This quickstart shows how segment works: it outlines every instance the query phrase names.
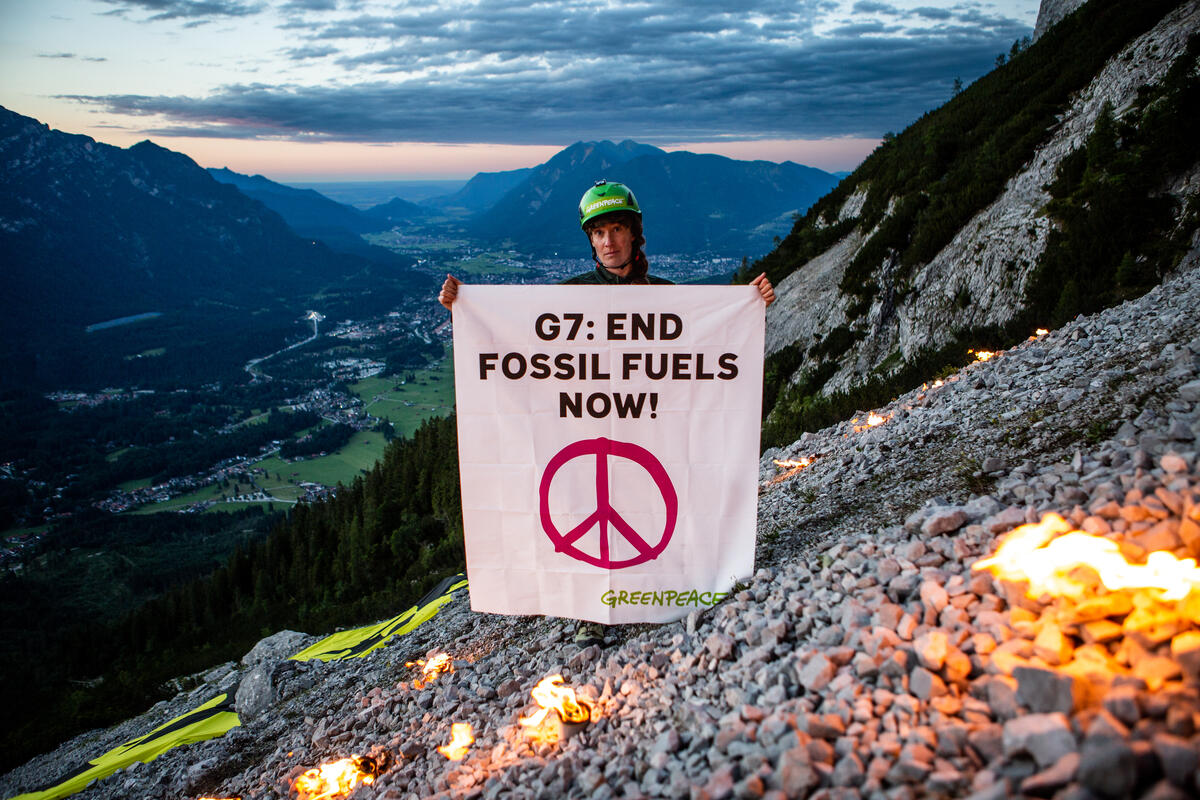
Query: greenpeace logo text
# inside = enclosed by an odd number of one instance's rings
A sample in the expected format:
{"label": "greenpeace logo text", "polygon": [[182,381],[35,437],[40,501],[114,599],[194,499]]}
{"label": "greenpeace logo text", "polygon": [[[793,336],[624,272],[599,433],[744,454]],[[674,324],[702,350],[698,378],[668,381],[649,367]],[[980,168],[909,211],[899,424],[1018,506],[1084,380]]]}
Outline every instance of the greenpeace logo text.
{"label": "greenpeace logo text", "polygon": [[622,205],[625,201],[621,198],[608,198],[608,199],[597,201],[590,204],[585,208],[585,214],[590,213],[596,209],[614,205]]}
{"label": "greenpeace logo text", "polygon": [[728,592],[700,592],[693,590],[672,590],[620,591],[608,590],[601,595],[600,601],[612,608],[621,605],[664,606],[713,606],[725,598]]}

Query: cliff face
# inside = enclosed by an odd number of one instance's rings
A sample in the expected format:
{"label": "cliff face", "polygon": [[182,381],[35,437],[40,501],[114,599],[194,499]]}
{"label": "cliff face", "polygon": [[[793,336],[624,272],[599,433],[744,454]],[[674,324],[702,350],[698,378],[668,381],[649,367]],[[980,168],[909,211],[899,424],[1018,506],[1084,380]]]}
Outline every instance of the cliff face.
{"label": "cliff face", "polygon": [[[1005,324],[1021,310],[1028,284],[1055,224],[1045,211],[1051,197],[1047,190],[1064,158],[1085,144],[1105,106],[1111,107],[1117,120],[1130,109],[1140,90],[1161,81],[1173,62],[1185,52],[1189,36],[1200,27],[1200,2],[1183,3],[1146,33],[1135,38],[1075,96],[1049,138],[1006,184],[998,197],[968,222],[935,256],[900,280],[893,278],[899,267],[895,253],[878,261],[870,278],[880,286],[864,316],[852,320],[852,301],[839,288],[848,267],[875,230],[857,228],[786,277],[776,289],[780,300],[768,312],[767,354],[795,343],[808,347],[841,325],[853,325],[862,337],[838,359],[836,375],[825,384],[825,394],[861,383],[871,372],[908,360],[923,349],[937,348],[951,342],[960,330]],[[1182,199],[1196,191],[1197,164],[1171,178],[1161,190]],[[837,219],[857,218],[870,187],[861,185],[844,200]],[[1042,16],[1064,13],[1076,2],[1043,3]],[[838,221],[824,217],[817,224],[828,226]]]}
{"label": "cliff face", "polygon": [[1034,34],[1035,39],[1040,38],[1043,33],[1066,16],[1081,6],[1087,0],[1042,0],[1039,11]]}

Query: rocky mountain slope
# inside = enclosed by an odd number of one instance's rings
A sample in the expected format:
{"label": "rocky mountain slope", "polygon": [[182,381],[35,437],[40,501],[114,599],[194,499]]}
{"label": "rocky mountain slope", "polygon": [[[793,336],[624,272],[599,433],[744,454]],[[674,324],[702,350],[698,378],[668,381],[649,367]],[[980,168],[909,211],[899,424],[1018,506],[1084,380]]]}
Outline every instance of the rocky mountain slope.
{"label": "rocky mountain slope", "polygon": [[411,267],[413,260],[366,242],[360,235],[388,229],[397,223],[418,219],[430,212],[426,209],[398,198],[364,211],[329,198],[312,189],[301,189],[274,182],[260,175],[248,176],[223,168],[207,168],[207,172],[219,183],[234,185],[241,193],[280,215],[290,228],[300,236],[312,240],[317,240],[336,252],[348,254],[393,267]]}
{"label": "rocky mountain slope", "polygon": [[232,185],[247,196],[260,202],[280,215],[290,227],[304,235],[332,228],[344,229],[356,233],[375,232],[384,228],[384,224],[356,208],[330,199],[312,189],[300,189],[275,182],[260,175],[243,175],[227,168],[206,168],[207,172],[219,183]]}
{"label": "rocky mountain slope", "polygon": [[[768,352],[775,353],[794,345],[811,353],[793,368],[797,377],[817,364],[809,346],[838,339],[831,378],[823,385],[826,393],[848,389],[874,375],[883,375],[973,329],[1001,330],[1028,306],[1027,290],[1044,267],[1044,253],[1063,223],[1048,211],[1052,198],[1049,190],[1066,158],[1084,146],[1107,109],[1118,122],[1135,111],[1141,94],[1160,82],[1179,58],[1188,53],[1189,39],[1200,26],[1200,3],[1181,2],[1125,45],[1070,99],[1045,140],[1004,184],[999,194],[927,256],[920,252],[943,236],[935,214],[939,184],[934,180],[903,196],[877,197],[879,189],[857,171],[835,193],[837,202],[801,222],[776,255],[790,251],[813,252],[790,266],[776,290],[781,300],[768,311]],[[967,89],[957,107],[950,104],[912,130],[924,138],[932,160],[919,167],[937,178],[939,168],[949,169],[942,181],[955,180],[956,147],[979,132],[958,133],[954,139],[938,126],[960,124],[954,114],[978,102],[970,92],[990,92],[994,105],[1017,87],[998,74]],[[1186,167],[1169,171],[1152,194],[1175,199],[1179,239],[1193,241],[1198,227],[1184,209],[1200,188],[1200,155],[1194,149]],[[965,174],[981,185],[997,142],[988,142]],[[1042,15],[1057,20],[1080,3],[1050,3]],[[1054,58],[1045,49],[1016,56],[1014,63],[1031,55],[1048,66]],[[868,213],[873,206],[888,209],[875,222]],[[1055,66],[1049,74],[1067,72],[1070,64]],[[802,242],[828,242],[807,251]],[[1080,12],[1100,13],[1093,2]],[[954,214],[948,209],[936,211],[949,219]],[[904,232],[916,230],[913,240],[904,239]],[[970,194],[969,186],[953,203]]]}
{"label": "rocky mountain slope", "polygon": [[[365,292],[385,280],[403,290],[422,286],[426,278],[394,267],[408,263],[389,253],[382,281],[369,258],[339,253],[311,238],[302,238],[276,213],[232,186],[220,183],[188,157],[146,141],[123,149],[52,129],[35,120],[0,107],[0,266],[6,286],[0,297],[0,368],[15,384],[43,382],[58,386],[133,384],[191,374],[213,374],[202,365],[218,352],[229,358],[218,366],[238,372],[252,340],[254,355],[282,345],[313,293]],[[138,328],[156,330],[143,338],[87,332],[89,325],[148,314],[158,315]],[[138,370],[140,352],[165,352],[172,365]]]}
{"label": "rocky mountain slope", "polygon": [[[462,597],[417,631],[362,660],[329,664],[285,660],[313,637],[285,631],[260,643],[246,658],[179,682],[191,688],[124,725],[82,736],[0,778],[3,796],[29,790],[224,691],[237,692],[243,724],[222,738],[172,751],[84,790],[79,798],[297,798],[296,777],[319,764],[352,755],[370,757],[379,775],[354,798],[498,797],[891,798],[953,797],[1178,798],[1200,796],[1200,585],[1192,564],[1171,568],[1187,580],[1178,598],[1157,590],[1104,591],[1096,567],[1067,567],[1074,596],[1025,590],[1021,581],[975,569],[1017,527],[1043,519],[1049,526],[1017,562],[1038,567],[1050,556],[1038,546],[1070,526],[1096,535],[1140,577],[1151,554],[1200,557],[1200,320],[1200,244],[1189,229],[1188,244],[1163,286],[1040,336],[763,454],[756,574],[716,609],[671,625],[612,628],[604,648],[575,649],[568,620],[473,615]],[[1058,227],[1042,213],[1060,166],[1093,135],[1108,106],[1118,118],[1138,104],[1138,89],[1166,76],[1197,26],[1200,3],[1184,1],[1130,42],[1080,92],[1019,174],[931,259],[889,284],[903,265],[898,252],[881,256],[867,307],[845,292],[845,273],[878,229],[855,227],[874,204],[888,209],[878,227],[903,217],[904,205],[872,198],[869,186],[848,185],[808,234],[833,239],[783,283],[767,329],[792,326],[769,345],[777,353],[797,342],[827,342],[838,327],[863,333],[840,354],[831,388],[846,386],[914,349],[951,343],[959,326],[1010,321]],[[539,680],[560,673],[591,708],[592,722],[558,743],[534,743],[517,721]],[[449,653],[456,671],[421,687],[409,661]],[[473,725],[475,742],[460,762],[437,751],[460,721]],[[1196,192],[1195,168],[1173,171],[1161,191],[1182,199]]]}
{"label": "rocky mountain slope", "polygon": [[1039,38],[1047,30],[1067,15],[1082,5],[1085,0],[1042,0],[1040,5],[1034,33],[1035,38]]}
{"label": "rocky mountain slope", "polygon": [[499,201],[503,196],[523,182],[535,168],[520,168],[506,171],[476,173],[464,186],[452,194],[432,198],[425,203],[435,208],[457,210],[467,213],[477,213],[485,211]]}
{"label": "rocky mountain slope", "polygon": [[[224,691],[236,691],[241,705],[252,683],[270,677],[238,727],[222,738],[177,749],[92,786],[78,798],[296,797],[295,778],[323,762],[354,755],[372,757],[380,774],[353,798],[504,797],[888,798],[1037,796],[1183,798],[1200,793],[1200,577],[1184,600],[1104,592],[1090,571],[1075,569],[1084,597],[1031,600],[1019,583],[973,568],[1014,527],[1055,514],[1113,543],[1135,564],[1153,550],[1200,556],[1200,466],[1195,449],[1200,421],[1200,253],[1192,252],[1177,275],[1139,299],[1075,321],[899,398],[763,456],[756,573],[731,599],[674,625],[611,627],[605,647],[575,648],[568,621],[473,614],[463,596],[432,621],[361,660],[326,664],[283,661],[313,638],[286,632],[264,641],[244,660],[190,679],[194,687],[120,727],[86,734],[0,780],[5,796],[28,789]],[[538,680],[559,673],[592,708],[593,722],[559,743],[531,744],[517,722]],[[420,688],[406,663],[439,651],[451,655],[455,670]],[[475,743],[460,762],[439,754],[455,721],[473,725]],[[772,459],[808,460],[806,468],[778,468]]]}
{"label": "rocky mountain slope", "polygon": [[144,141],[126,150],[96,142],[89,137],[54,131],[30,118],[0,108],[0,161],[5,179],[0,196],[0,249],[9,286],[2,309],[6,325],[28,328],[40,322],[86,325],[129,314],[189,305],[199,297],[242,304],[315,289],[351,273],[361,266],[296,236],[277,215],[232,187],[219,183],[186,156]]}

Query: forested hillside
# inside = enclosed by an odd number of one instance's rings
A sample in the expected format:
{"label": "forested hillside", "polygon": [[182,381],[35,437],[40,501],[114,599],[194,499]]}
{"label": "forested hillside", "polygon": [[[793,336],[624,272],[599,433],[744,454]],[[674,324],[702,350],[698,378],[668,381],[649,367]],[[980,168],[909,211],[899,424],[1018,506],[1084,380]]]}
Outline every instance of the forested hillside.
{"label": "forested hillside", "polygon": [[[392,302],[426,284],[427,279],[399,267],[410,262],[387,252],[383,262],[337,252],[292,230],[278,214],[233,187],[219,182],[187,156],[145,141],[125,149],[55,130],[30,118],[0,107],[0,160],[4,165],[4,181],[0,183],[0,266],[6,282],[0,298],[0,367],[11,382],[47,386],[176,385],[193,380],[230,380],[247,360],[279,348],[294,331],[294,322],[318,292],[328,314],[342,313],[343,296],[358,304],[365,295]],[[100,328],[94,325],[145,315],[136,325]],[[161,350],[164,357],[138,357],[144,352]]]}
{"label": "forested hillside", "polygon": [[4,767],[14,765],[88,728],[108,724],[139,712],[164,695],[167,681],[243,655],[263,634],[290,628],[316,633],[389,616],[410,605],[440,579],[462,569],[463,552],[455,418],[431,419],[409,439],[396,439],[373,470],[324,503],[297,506],[290,516],[214,570],[146,603],[125,618],[109,621],[101,615],[50,619],[35,610],[45,598],[12,596],[10,581],[0,580],[4,607],[29,612],[12,614],[5,624],[7,646],[0,655],[0,675],[5,685],[23,687],[9,699],[13,712],[0,744]]}

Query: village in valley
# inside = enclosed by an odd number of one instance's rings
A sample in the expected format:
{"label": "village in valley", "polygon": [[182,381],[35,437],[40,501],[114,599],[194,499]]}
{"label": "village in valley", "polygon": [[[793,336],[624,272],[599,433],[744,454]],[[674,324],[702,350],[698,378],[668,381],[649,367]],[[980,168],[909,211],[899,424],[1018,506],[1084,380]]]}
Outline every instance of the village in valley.
{"label": "village in valley", "polygon": [[[169,389],[128,386],[86,391],[64,387],[44,395],[63,414],[92,411],[117,403],[127,408],[149,404],[156,419],[174,415],[166,406],[230,404],[228,420],[187,431],[197,438],[215,442],[266,420],[272,412],[315,415],[314,424],[290,435],[261,441],[183,474],[126,479],[80,501],[81,474],[66,471],[47,479],[44,471],[19,462],[0,464],[0,475],[33,497],[20,524],[8,530],[0,552],[0,565],[17,570],[30,553],[38,552],[49,530],[77,519],[82,507],[107,514],[200,513],[259,507],[271,513],[326,498],[373,466],[392,437],[409,435],[426,419],[452,413],[453,387],[450,318],[431,297],[408,297],[397,307],[378,316],[355,319],[328,318],[317,304],[297,315],[293,339],[280,348],[247,361],[244,371],[250,386],[268,390],[269,406],[238,407],[229,383],[215,382]],[[587,258],[535,258],[508,251],[487,251],[463,242],[433,250],[396,232],[375,242],[401,254],[419,255],[415,269],[435,279],[449,272],[475,283],[552,284],[591,268]],[[656,255],[656,272],[677,282],[724,280],[738,267],[738,260],[718,255]],[[131,441],[112,440],[99,443],[106,461],[115,462],[140,446]],[[308,443],[335,428],[343,434],[332,445],[297,454]],[[166,448],[178,443],[173,435],[159,443]],[[133,325],[144,320],[139,317],[117,322]],[[146,358],[163,357],[161,352],[151,351]]]}
{"label": "village in valley", "polygon": [[[207,431],[192,432],[212,441],[262,422],[273,412],[310,415],[316,422],[289,439],[274,438],[187,474],[156,481],[146,479],[128,480],[88,500],[87,507],[110,514],[171,512],[189,514],[260,506],[269,512],[324,499],[369,469],[382,454],[386,443],[397,435],[410,435],[423,420],[451,413],[453,402],[448,320],[437,305],[412,303],[376,319],[328,321],[311,311],[299,321],[313,327],[313,334],[247,365],[251,385],[285,384],[289,392],[268,408],[235,409],[230,420]],[[60,476],[61,485],[38,479],[29,465],[11,461],[0,465],[0,475],[45,501],[24,526],[9,531],[0,550],[0,565],[17,570],[28,554],[36,552],[53,525],[71,522],[81,511],[72,498],[71,485],[82,477],[72,472]],[[231,396],[219,382],[167,391],[134,387],[109,387],[94,391],[59,390],[45,394],[63,415],[114,405],[161,401],[207,403],[214,397]],[[379,354],[382,344],[400,342],[434,356],[423,365],[389,374],[389,361]],[[320,431],[343,430],[346,437],[340,446],[295,454]],[[111,441],[102,444],[113,461],[135,447],[131,442]],[[153,416],[164,418],[170,413],[160,409]],[[175,436],[162,444],[175,444]],[[314,345],[322,339],[328,347]]]}

